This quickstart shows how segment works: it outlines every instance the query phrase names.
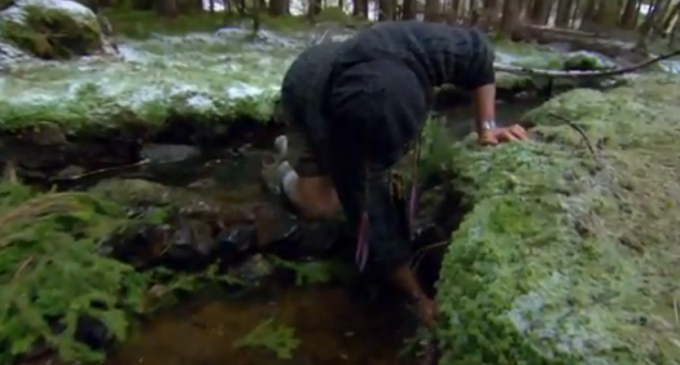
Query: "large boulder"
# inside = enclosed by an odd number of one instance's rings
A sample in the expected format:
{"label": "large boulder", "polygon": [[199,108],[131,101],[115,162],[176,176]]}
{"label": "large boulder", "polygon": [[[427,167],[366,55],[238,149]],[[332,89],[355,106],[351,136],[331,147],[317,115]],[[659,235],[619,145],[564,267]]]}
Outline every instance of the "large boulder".
{"label": "large boulder", "polygon": [[491,149],[478,149],[472,139],[456,144],[447,151],[434,154],[453,171],[453,184],[466,196],[465,203],[470,210],[451,241],[438,284],[437,300],[442,316],[437,332],[444,352],[440,364],[617,365],[680,363],[680,333],[678,329],[678,278],[680,274],[680,232],[677,228],[680,216],[677,205],[680,200],[680,146],[675,138],[680,135],[679,110],[680,78],[667,75],[638,77],[632,85],[605,92],[581,89],[561,95],[528,114],[525,119],[536,126],[537,142],[504,145]]}
{"label": "large boulder", "polygon": [[79,56],[90,55],[103,51],[104,42],[97,16],[88,8],[76,2],[68,0],[18,0],[0,12],[0,43],[4,42],[11,44],[29,54],[44,59],[66,59]]}

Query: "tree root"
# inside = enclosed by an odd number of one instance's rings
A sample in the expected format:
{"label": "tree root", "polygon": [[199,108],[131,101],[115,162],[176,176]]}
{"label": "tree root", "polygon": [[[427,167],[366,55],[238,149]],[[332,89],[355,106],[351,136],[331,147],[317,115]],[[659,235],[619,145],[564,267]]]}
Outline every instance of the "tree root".
{"label": "tree root", "polygon": [[500,64],[494,64],[494,70],[517,75],[522,75],[541,76],[553,78],[579,78],[583,79],[619,76],[624,74],[631,73],[664,60],[680,55],[680,49],[663,55],[658,56],[644,62],[628,67],[616,69],[600,71],[570,71],[556,70],[536,69]]}

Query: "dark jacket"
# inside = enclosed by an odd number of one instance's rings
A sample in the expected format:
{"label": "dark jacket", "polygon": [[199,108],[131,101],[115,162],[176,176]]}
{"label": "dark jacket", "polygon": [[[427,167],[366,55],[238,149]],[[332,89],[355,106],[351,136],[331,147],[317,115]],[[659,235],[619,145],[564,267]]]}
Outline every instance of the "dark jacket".
{"label": "dark jacket", "polygon": [[439,24],[408,21],[380,23],[341,43],[322,44],[306,51],[294,62],[285,79],[282,100],[304,123],[313,148],[322,165],[331,175],[349,223],[357,229],[362,212],[367,211],[370,223],[369,232],[370,261],[376,266],[388,270],[407,261],[410,254],[409,239],[399,225],[400,219],[390,197],[385,171],[391,167],[405,151],[404,147],[416,139],[427,117],[427,110],[432,101],[433,88],[448,83],[471,90],[494,82],[493,61],[493,50],[482,34],[475,30]]}

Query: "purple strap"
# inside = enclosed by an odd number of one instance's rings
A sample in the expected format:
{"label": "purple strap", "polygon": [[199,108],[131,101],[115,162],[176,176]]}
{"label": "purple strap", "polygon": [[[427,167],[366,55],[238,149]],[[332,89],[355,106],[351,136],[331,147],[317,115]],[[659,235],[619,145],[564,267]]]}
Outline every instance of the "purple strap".
{"label": "purple strap", "polygon": [[368,228],[369,224],[368,215],[366,211],[362,215],[359,231],[357,246],[355,254],[355,261],[357,265],[360,272],[362,272],[366,265],[368,257]]}
{"label": "purple strap", "polygon": [[[364,271],[369,255],[368,237],[369,221],[367,211],[362,214],[359,230],[358,239],[355,255],[355,262],[360,272]],[[409,201],[409,218],[409,233],[411,239],[414,234],[414,225],[418,198],[416,178],[418,171],[418,161],[420,154],[420,139],[417,139],[413,165],[413,179]]]}
{"label": "purple strap", "polygon": [[412,185],[410,194],[409,205],[409,231],[411,238],[415,234],[414,230],[415,218],[416,213],[418,198],[417,187],[414,181]]}

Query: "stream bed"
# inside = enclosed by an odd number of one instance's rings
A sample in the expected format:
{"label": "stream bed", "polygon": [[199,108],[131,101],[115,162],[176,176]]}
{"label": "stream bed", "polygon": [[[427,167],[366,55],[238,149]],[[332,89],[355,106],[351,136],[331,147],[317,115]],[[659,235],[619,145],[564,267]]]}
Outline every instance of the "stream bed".
{"label": "stream bed", "polygon": [[[316,237],[310,251],[323,253],[317,256],[302,253],[299,257],[281,256],[290,265],[282,268],[267,246],[257,248],[232,269],[253,279],[236,291],[228,285],[210,285],[198,291],[179,296],[174,304],[138,321],[129,340],[112,347],[105,365],[149,364],[154,365],[258,365],[265,364],[338,365],[343,364],[370,365],[414,363],[414,354],[400,355],[418,325],[413,313],[378,281],[356,275],[350,262],[344,262],[345,275],[300,283],[290,262],[325,263],[339,258],[328,248],[334,244]],[[153,162],[141,167],[114,170],[84,178],[79,189],[86,189],[110,179],[135,179],[190,193],[209,205],[249,210],[255,204],[277,209],[279,205],[261,188],[260,179],[262,164],[273,160],[273,151],[259,146],[272,145],[266,141],[257,141],[257,148],[248,145],[224,150],[205,156],[196,147],[164,144],[147,146],[142,154]],[[417,247],[447,240],[462,212],[456,212],[456,205],[448,201],[445,189],[435,186],[422,190],[419,227],[437,226],[438,233],[418,240]],[[295,224],[286,213],[278,212],[256,228],[259,240],[264,235],[268,241],[280,241]],[[473,128],[472,108],[464,107],[447,111],[449,132],[453,138],[462,138]],[[446,247],[441,246],[423,259],[418,274],[426,287],[431,287],[437,276],[439,262]],[[519,121],[523,113],[539,103],[533,102],[498,105],[499,124],[508,124]],[[185,223],[194,241],[210,240],[210,235],[201,233],[206,222]],[[27,364],[56,364],[47,360]],[[191,261],[193,256],[180,259]]]}

